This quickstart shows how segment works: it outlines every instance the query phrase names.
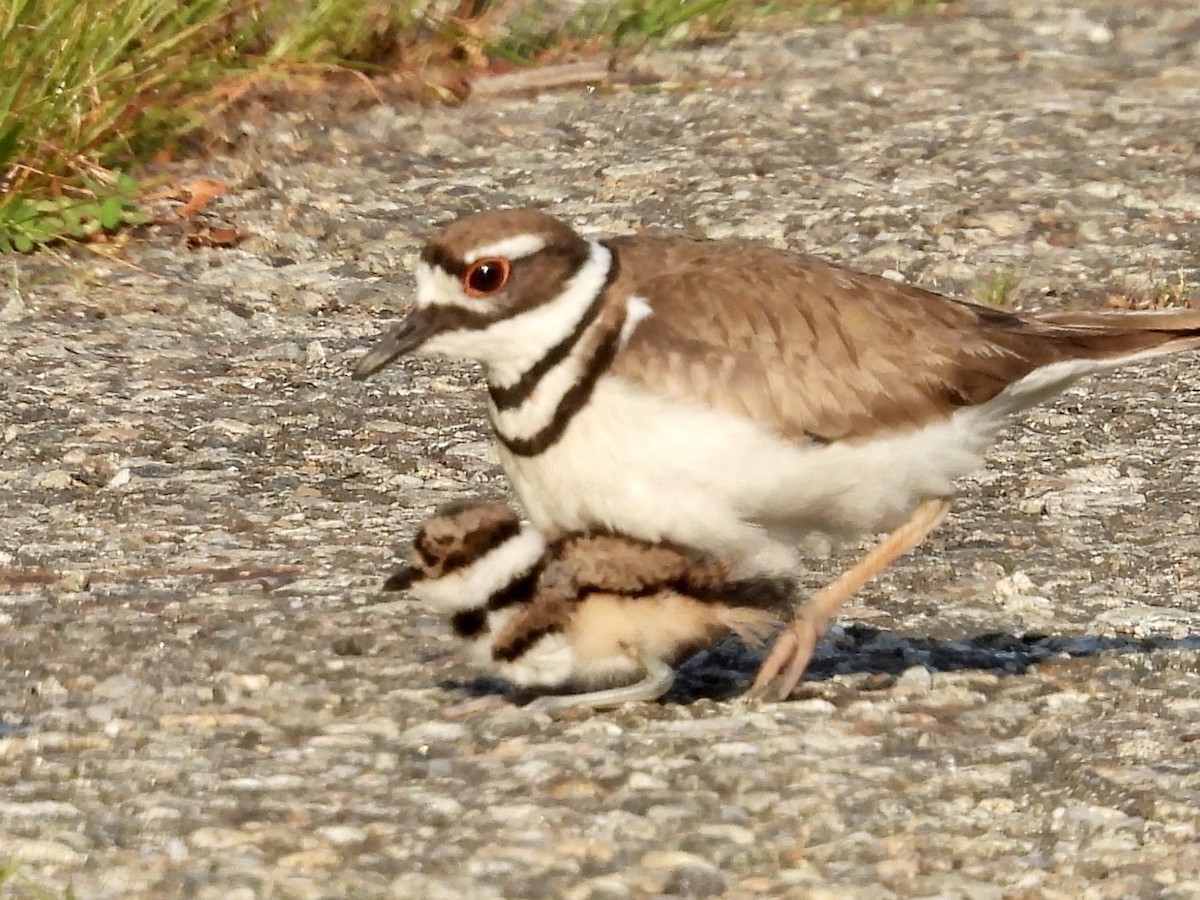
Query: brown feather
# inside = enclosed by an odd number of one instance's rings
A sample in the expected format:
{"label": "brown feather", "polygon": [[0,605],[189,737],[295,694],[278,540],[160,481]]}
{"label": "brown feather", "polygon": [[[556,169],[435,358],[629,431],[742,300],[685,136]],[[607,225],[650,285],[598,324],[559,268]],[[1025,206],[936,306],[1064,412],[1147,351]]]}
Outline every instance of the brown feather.
{"label": "brown feather", "polygon": [[494,659],[510,661],[517,658],[532,646],[537,639],[546,634],[566,631],[573,621],[574,611],[572,603],[562,597],[551,597],[535,594],[530,604],[524,608],[508,622],[492,641],[491,650]]}
{"label": "brown feather", "polygon": [[606,243],[619,255],[622,271],[612,289],[617,296],[644,296],[653,310],[615,360],[614,372],[658,392],[703,403],[751,418],[798,442],[856,439],[919,427],[964,406],[983,403],[1037,368],[1060,360],[1117,358],[1161,348],[1162,352],[1200,346],[1200,312],[1181,311],[1163,318],[1147,314],[1060,314],[1020,316],[955,300],[914,287],[832,266],[819,260],[754,244],[696,241],[678,237],[657,238],[644,236],[614,238]]}
{"label": "brown feather", "polygon": [[592,589],[635,596],[648,594],[665,587],[675,586],[688,591],[708,591],[720,586],[729,576],[728,566],[709,560],[697,552],[689,551],[666,544],[641,541],[627,536],[597,533],[574,535],[561,539],[548,553],[548,561],[538,580],[538,596],[559,597],[580,597]]}
{"label": "brown feather", "polygon": [[772,612],[789,609],[796,599],[791,585],[784,579],[733,580],[729,566],[698,552],[666,544],[643,541],[623,535],[592,533],[567,536],[550,547],[528,605],[507,623],[491,644],[495,659],[515,659],[541,635],[558,632],[579,633],[578,615],[598,604],[618,612],[604,630],[609,637],[594,637],[594,646],[611,645],[611,653],[619,653],[618,645],[639,646],[643,641],[665,646],[678,639],[677,652],[667,655],[670,660],[678,659],[729,629],[751,641],[776,619]]}

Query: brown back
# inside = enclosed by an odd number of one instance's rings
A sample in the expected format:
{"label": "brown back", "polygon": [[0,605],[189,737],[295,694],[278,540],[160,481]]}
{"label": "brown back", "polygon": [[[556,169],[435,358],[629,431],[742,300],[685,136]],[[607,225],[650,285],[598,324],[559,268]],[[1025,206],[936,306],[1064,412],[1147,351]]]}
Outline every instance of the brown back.
{"label": "brown back", "polygon": [[677,397],[697,400],[760,421],[793,440],[819,442],[859,438],[918,427],[961,407],[984,403],[1041,365],[1072,358],[1118,358],[1161,348],[1163,352],[1200,345],[1200,313],[1186,312],[1163,318],[1103,314],[1037,317],[1016,315],[971,304],[761,245],[639,236],[608,241],[621,257],[621,274],[613,288],[624,296],[636,294],[648,299],[654,314],[640,325],[615,365],[617,373]]}

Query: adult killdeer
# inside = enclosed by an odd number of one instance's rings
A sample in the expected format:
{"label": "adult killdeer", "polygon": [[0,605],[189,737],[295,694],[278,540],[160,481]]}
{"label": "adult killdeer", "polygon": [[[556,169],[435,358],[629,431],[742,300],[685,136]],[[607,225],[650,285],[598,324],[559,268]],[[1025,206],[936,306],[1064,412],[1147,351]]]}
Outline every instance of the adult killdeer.
{"label": "adult killdeer", "polygon": [[548,708],[579,705],[602,706],[657,698],[671,686],[675,664],[730,630],[752,644],[758,642],[777,620],[770,610],[785,607],[792,594],[783,579],[733,580],[727,566],[689,550],[606,533],[571,534],[549,543],[537,529],[523,524],[508,506],[475,502],[444,507],[424,524],[414,540],[411,560],[384,583],[387,590],[408,590],[449,617],[455,633],[468,644],[473,662],[520,687],[582,690],[605,687],[567,696],[541,698],[538,705]]}
{"label": "adult killdeer", "polygon": [[642,235],[589,240],[542,211],[483,212],[455,223],[430,240],[421,254],[414,311],[359,362],[354,377],[365,378],[406,353],[472,358],[485,366],[491,418],[507,475],[535,525],[553,535],[601,526],[650,541],[668,540],[742,562],[745,571],[784,570],[796,561],[796,538],[812,531],[844,536],[891,531],[888,537],[835,583],[811,599],[776,643],[757,677],[753,691],[786,696],[800,679],[820,633],[838,607],[869,579],[921,541],[947,515],[955,479],[980,466],[986,448],[1011,415],[1059,392],[1083,376],[1139,360],[1200,346],[1200,312],[1013,315],[753,243]]}

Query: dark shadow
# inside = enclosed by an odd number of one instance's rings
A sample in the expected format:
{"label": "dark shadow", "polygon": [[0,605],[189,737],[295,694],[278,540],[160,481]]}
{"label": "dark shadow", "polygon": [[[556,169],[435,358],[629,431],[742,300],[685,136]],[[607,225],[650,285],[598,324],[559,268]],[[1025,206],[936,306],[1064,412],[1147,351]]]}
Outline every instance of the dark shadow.
{"label": "dark shadow", "polygon": [[[850,624],[838,635],[822,639],[795,697],[804,697],[804,683],[823,682],[836,676],[855,675],[873,676],[868,688],[878,690],[889,688],[899,674],[917,665],[932,672],[981,671],[1004,675],[1019,675],[1036,665],[1063,659],[1082,659],[1108,654],[1150,653],[1173,650],[1200,650],[1200,635],[1177,638],[1156,634],[1141,638],[1130,637],[1019,635],[993,631],[970,637],[947,639],[907,636],[861,624]],[[745,693],[763,656],[729,640],[697,655],[680,669],[678,679],[663,701],[685,703],[703,698],[727,700]]]}
{"label": "dark shadow", "polygon": [[437,685],[440,689],[459,693],[469,698],[477,698],[498,695],[508,697],[516,703],[522,703],[528,701],[523,692],[515,688],[502,680],[485,676],[481,676],[464,680],[448,678],[438,680]]}
{"label": "dark shadow", "polygon": [[[932,672],[981,671],[1004,675],[1020,675],[1031,667],[1058,659],[1082,659],[1107,654],[1151,653],[1175,650],[1200,651],[1200,634],[1177,639],[1161,634],[1141,638],[1086,635],[1059,637],[1036,634],[1016,635],[997,631],[958,639],[912,637],[860,624],[852,624],[820,642],[804,679],[794,697],[805,698],[804,684],[827,681],[835,676],[856,675],[873,676],[862,690],[882,690],[890,687],[901,672],[918,665]],[[726,639],[694,656],[679,668],[675,684],[661,702],[687,704],[703,699],[725,701],[744,695],[761,661],[763,652],[749,649],[732,639]],[[516,703],[528,702],[539,693],[516,690],[502,681],[486,676],[463,681],[444,679],[438,686],[473,697],[502,694]]]}

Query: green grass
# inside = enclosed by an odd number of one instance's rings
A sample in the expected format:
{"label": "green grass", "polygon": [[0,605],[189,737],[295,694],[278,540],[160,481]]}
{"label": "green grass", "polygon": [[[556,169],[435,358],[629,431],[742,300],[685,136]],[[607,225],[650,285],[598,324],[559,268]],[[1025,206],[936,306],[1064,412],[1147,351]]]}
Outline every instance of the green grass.
{"label": "green grass", "polygon": [[222,85],[269,69],[333,63],[368,62],[377,46],[417,23],[412,4],[356,0],[318,0],[301,4],[269,0],[65,0],[0,0],[0,41],[6,65],[0,70],[0,250],[26,251],[63,238],[80,238],[142,220],[136,209],[138,184],[122,173],[172,139],[202,124],[206,103],[214,101]]}
{"label": "green grass", "polygon": [[1015,267],[1005,267],[979,279],[973,287],[971,292],[974,298],[980,302],[995,307],[1006,307],[1010,305],[1016,294],[1022,280],[1021,275]]}
{"label": "green grass", "polygon": [[48,890],[37,885],[19,873],[21,866],[20,860],[11,860],[0,867],[0,897],[9,898],[30,898],[30,900],[54,900],[57,896],[63,900],[75,900],[76,896],[71,886],[60,894]]}
{"label": "green grass", "polygon": [[651,42],[669,43],[727,33],[766,14],[812,19],[873,14],[905,14],[940,5],[944,0],[594,0],[562,15],[561,4],[544,0],[462,0],[455,16],[436,22],[427,19],[424,0],[0,0],[0,45],[5,63],[0,69],[0,251],[30,251],[61,240],[82,239],[146,220],[137,207],[141,186],[132,176],[138,164],[186,133],[202,128],[208,114],[227,107],[248,83],[261,87],[296,72],[351,68],[369,74],[400,69],[420,74],[424,66],[477,64],[499,57],[524,65],[565,52]]}

